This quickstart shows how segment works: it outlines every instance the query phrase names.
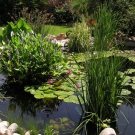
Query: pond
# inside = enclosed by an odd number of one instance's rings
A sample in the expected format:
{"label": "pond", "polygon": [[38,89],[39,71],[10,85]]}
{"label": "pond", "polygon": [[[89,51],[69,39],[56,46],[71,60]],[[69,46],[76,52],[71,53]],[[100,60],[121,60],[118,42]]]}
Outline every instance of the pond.
{"label": "pond", "polygon": [[[34,96],[29,93],[25,92],[22,91],[20,87],[16,86],[12,87],[8,86],[7,89],[9,90],[4,92],[4,95],[10,97],[8,98],[10,99],[6,99],[2,102],[0,102],[0,111],[2,111],[5,115],[9,115],[9,117],[13,117],[14,116],[18,118],[21,117],[21,118],[24,122],[29,120],[35,120],[39,122],[42,126],[46,124],[47,123],[55,125],[53,128],[60,131],[61,135],[65,134],[72,135],[70,132],[71,131],[79,124],[79,121],[81,117],[81,109],[78,104],[62,102],[58,100],[50,100],[49,104],[45,104],[42,100],[38,100],[34,98]],[[134,135],[135,131],[134,125],[135,121],[135,116],[134,118],[135,110],[134,106],[132,107],[124,102],[124,104],[120,105],[119,108],[125,115],[129,122],[129,124],[124,117],[119,111],[119,109],[117,112],[118,116],[117,125],[118,131],[120,135]],[[3,74],[0,74],[0,88],[2,85],[6,78]],[[2,116],[0,117],[4,120],[6,120],[6,118]],[[63,127],[59,127],[59,124],[63,125],[61,126]],[[3,92],[2,88],[0,92]],[[13,97],[13,98],[9,98],[11,97]],[[63,121],[65,122],[60,122]]]}

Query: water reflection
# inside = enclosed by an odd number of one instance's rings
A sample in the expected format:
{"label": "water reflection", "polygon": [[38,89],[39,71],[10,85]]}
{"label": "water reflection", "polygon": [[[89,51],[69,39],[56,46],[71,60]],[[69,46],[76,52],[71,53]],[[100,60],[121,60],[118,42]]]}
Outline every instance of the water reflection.
{"label": "water reflection", "polygon": [[[79,105],[74,104],[70,103],[66,103],[61,101],[57,99],[47,99],[47,101],[46,102],[40,99],[35,99],[33,95],[24,91],[24,87],[22,86],[16,85],[12,83],[12,84],[7,83],[5,81],[6,78],[4,75],[1,75],[0,80],[2,82],[1,85],[1,93],[6,97],[12,97],[9,99],[3,99],[3,102],[0,102],[0,107],[4,114],[7,115],[10,113],[15,115],[15,117],[19,116],[20,118],[20,115],[23,121],[27,121],[29,117],[30,118],[33,118],[37,120],[42,120],[44,124],[49,123],[51,119],[57,122],[57,125],[61,119],[64,120],[62,119],[68,118],[68,121],[64,122],[62,122],[62,129],[66,129],[66,126],[68,126],[71,128],[69,129],[73,129],[77,126],[80,119],[81,112],[79,106]],[[5,82],[5,83],[3,86],[2,84]]]}

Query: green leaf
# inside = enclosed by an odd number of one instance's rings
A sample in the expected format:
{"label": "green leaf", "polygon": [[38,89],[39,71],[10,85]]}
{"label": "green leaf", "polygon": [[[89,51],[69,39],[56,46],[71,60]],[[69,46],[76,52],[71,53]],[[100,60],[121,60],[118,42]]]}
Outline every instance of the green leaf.
{"label": "green leaf", "polygon": [[23,26],[24,22],[24,21],[21,17],[17,24],[17,27],[20,28]]}
{"label": "green leaf", "polygon": [[52,93],[48,94],[44,94],[44,96],[43,94],[44,98],[56,98],[57,96]]}
{"label": "green leaf", "polygon": [[39,94],[37,94],[33,96],[36,97],[34,98],[40,99],[44,98],[44,96]]}
{"label": "green leaf", "polygon": [[127,95],[131,94],[131,91],[130,91],[126,89],[122,89],[121,95]]}
{"label": "green leaf", "polygon": [[65,96],[73,95],[75,93],[71,91],[72,92],[60,91],[55,91],[54,94],[58,96],[64,95]]}

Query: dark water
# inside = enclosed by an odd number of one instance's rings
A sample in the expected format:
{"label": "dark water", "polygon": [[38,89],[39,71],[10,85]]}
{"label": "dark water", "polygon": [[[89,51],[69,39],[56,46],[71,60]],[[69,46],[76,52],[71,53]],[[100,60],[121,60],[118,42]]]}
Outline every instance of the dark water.
{"label": "dark water", "polygon": [[[2,114],[9,116],[9,119],[15,118],[15,123],[18,118],[22,120],[25,126],[25,121],[28,121],[28,119],[31,121],[38,121],[39,124],[43,124],[42,125],[43,128],[47,122],[47,124],[51,121],[49,120],[53,120],[57,123],[59,123],[60,119],[67,118],[68,118],[67,124],[68,123],[69,123],[69,127],[66,128],[71,130],[67,132],[73,131],[78,124],[81,116],[81,108],[77,104],[61,102],[57,100],[56,99],[53,103],[52,99],[49,104],[45,104],[42,100],[38,100],[33,97],[34,96],[30,94],[23,91],[20,87],[14,86],[14,88],[8,86],[8,87],[4,89],[8,89],[8,91],[3,92],[3,86],[1,89],[1,94],[2,92],[4,96],[9,97],[9,99],[4,99],[3,102],[0,102],[0,111],[4,113]],[[2,74],[0,74],[0,88],[3,84],[3,83],[6,79],[6,77]],[[2,118],[2,120],[8,120],[3,116],[1,114],[0,118]],[[61,132],[61,134],[65,134],[66,131]],[[69,133],[65,135],[69,135],[72,133]]]}
{"label": "dark water", "polygon": [[[135,106],[131,107],[130,105],[121,105],[120,108],[123,113],[125,116],[122,115],[119,111],[117,112],[119,117],[117,124],[118,124],[119,135],[135,135]],[[126,115],[127,120],[125,118]],[[126,121],[128,120],[128,122]]]}
{"label": "dark water", "polygon": [[[8,92],[4,94],[6,95],[10,95],[15,98],[11,99],[7,99],[2,102],[0,102],[0,111],[1,111],[6,115],[12,114],[10,115],[13,117],[21,117],[23,121],[28,121],[28,119],[32,119],[38,121],[39,121],[44,125],[53,119],[53,120],[57,121],[62,118],[65,117],[67,118],[74,123],[74,126],[71,127],[74,128],[78,125],[81,115],[81,110],[78,104],[68,103],[63,102],[59,103],[60,102],[56,101],[55,102],[57,106],[58,107],[54,106],[53,107],[48,109],[48,108],[42,101],[38,100],[36,100],[31,96],[27,93],[24,94],[20,92],[18,88],[18,92],[14,93],[12,89]],[[123,113],[127,119],[128,121],[128,123],[122,114],[118,111],[117,112],[118,116],[118,120],[117,123],[119,135],[135,135],[135,106],[133,107],[132,107],[129,105],[121,105],[119,108]],[[6,78],[5,77],[3,74],[0,74],[0,87],[1,87]],[[2,116],[0,116],[3,120],[6,120],[6,118]],[[16,100],[15,97],[19,99]],[[51,113],[50,111],[51,109]]]}

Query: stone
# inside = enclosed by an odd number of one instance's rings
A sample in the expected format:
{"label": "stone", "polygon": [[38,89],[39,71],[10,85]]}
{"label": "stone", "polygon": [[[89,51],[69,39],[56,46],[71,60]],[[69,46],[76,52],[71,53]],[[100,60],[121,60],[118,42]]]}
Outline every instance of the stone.
{"label": "stone", "polygon": [[116,133],[114,129],[112,128],[105,128],[104,131],[103,129],[99,135],[116,135]]}
{"label": "stone", "polygon": [[7,130],[6,133],[6,135],[12,135],[12,132],[9,130]]}
{"label": "stone", "polygon": [[8,127],[9,126],[9,122],[5,121],[1,121],[3,122],[0,122],[0,127],[4,127],[2,126]]}
{"label": "stone", "polygon": [[58,40],[62,40],[67,38],[67,35],[63,33],[59,34],[56,36],[57,41]]}
{"label": "stone", "polygon": [[0,130],[0,135],[6,135],[7,129],[8,131],[7,127],[3,126],[3,128],[1,125]]}
{"label": "stone", "polygon": [[16,123],[12,123],[8,128],[8,130],[9,130],[13,133],[15,133],[18,129],[18,125]]}
{"label": "stone", "polygon": [[28,131],[24,134],[26,135],[30,135],[30,131]]}

